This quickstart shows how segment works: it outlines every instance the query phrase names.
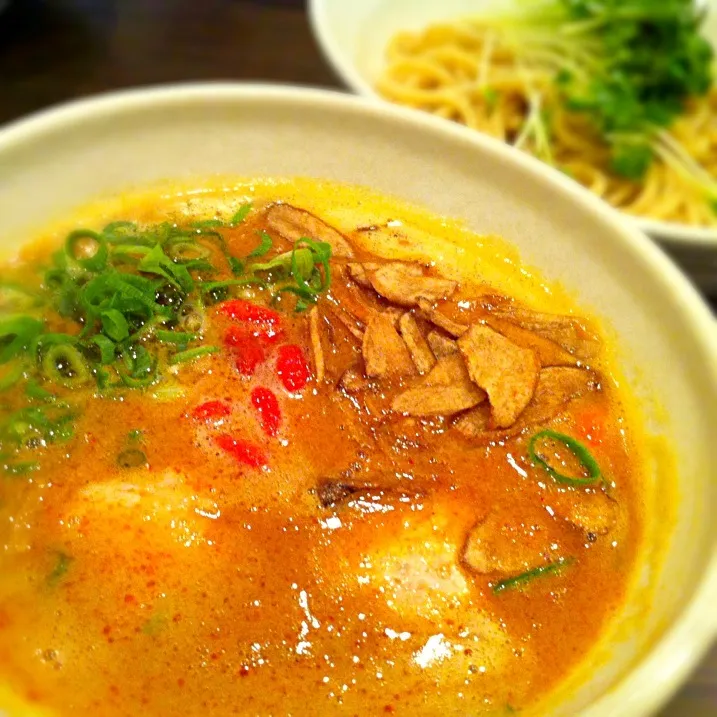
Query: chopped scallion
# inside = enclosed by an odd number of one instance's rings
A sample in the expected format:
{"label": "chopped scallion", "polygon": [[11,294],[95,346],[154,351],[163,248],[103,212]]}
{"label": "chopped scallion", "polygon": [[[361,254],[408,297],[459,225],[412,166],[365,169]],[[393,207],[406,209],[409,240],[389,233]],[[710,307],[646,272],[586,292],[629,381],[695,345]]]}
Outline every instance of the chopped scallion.
{"label": "chopped scallion", "polygon": [[[586,446],[573,437],[546,428],[532,436],[528,444],[528,452],[530,459],[545,469],[554,480],[564,484],[576,486],[590,485],[600,480],[602,475],[599,465]],[[567,475],[556,470],[549,462],[536,448],[541,441],[553,441],[563,446],[577,459],[587,475],[583,477]]]}
{"label": "chopped scallion", "polygon": [[174,365],[193,361],[207,355],[213,354],[219,351],[219,347],[213,346],[204,346],[180,352],[171,357],[170,364]]}
{"label": "chopped scallion", "polygon": [[491,589],[494,594],[498,594],[506,590],[522,587],[537,578],[555,574],[560,572],[575,561],[571,558],[565,558],[535,568],[518,575],[504,579],[492,585]]}

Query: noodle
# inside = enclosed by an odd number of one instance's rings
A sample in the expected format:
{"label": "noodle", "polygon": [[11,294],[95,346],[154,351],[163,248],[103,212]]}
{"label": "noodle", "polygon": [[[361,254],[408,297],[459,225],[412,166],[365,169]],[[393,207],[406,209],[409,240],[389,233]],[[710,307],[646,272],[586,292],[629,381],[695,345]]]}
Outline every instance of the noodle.
{"label": "noodle", "polygon": [[[523,66],[492,30],[465,21],[461,23],[434,25],[419,33],[398,33],[387,47],[387,65],[376,86],[379,93],[388,100],[435,114],[496,137],[555,165],[614,206],[631,215],[698,226],[717,226],[717,208],[712,206],[703,189],[696,184],[694,175],[709,176],[712,183],[717,176],[717,88],[713,88],[705,97],[690,99],[684,113],[671,128],[671,134],[686,150],[689,157],[677,156],[674,142],[665,137],[644,177],[638,182],[615,174],[610,168],[610,151],[585,115],[566,110],[555,92],[552,74],[539,68]],[[546,59],[562,51],[557,41],[555,47],[545,48]],[[548,130],[542,119],[548,117]]]}

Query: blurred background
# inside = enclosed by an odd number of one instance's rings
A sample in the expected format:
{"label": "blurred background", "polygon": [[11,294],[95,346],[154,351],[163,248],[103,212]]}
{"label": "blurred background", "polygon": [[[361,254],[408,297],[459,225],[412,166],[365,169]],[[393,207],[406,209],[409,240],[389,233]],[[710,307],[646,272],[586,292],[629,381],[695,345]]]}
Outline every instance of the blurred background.
{"label": "blurred background", "polygon": [[338,87],[313,41],[302,0],[12,0],[0,16],[0,122],[6,122],[61,101],[111,89],[166,82],[210,80],[268,80]]}
{"label": "blurred background", "polygon": [[[211,80],[255,80],[307,84],[341,89],[340,83],[322,57],[311,33],[303,0],[0,0],[0,123],[6,123],[59,102],[114,89],[159,83]],[[716,650],[661,717],[700,717],[717,714],[717,654]],[[12,168],[0,167],[0,172],[9,172]]]}

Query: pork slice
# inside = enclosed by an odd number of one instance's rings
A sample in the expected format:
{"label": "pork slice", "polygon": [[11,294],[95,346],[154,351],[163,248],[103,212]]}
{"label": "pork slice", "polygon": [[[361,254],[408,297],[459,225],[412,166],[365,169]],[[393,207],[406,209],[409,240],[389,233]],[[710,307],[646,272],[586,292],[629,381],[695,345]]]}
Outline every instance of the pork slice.
{"label": "pork slice", "polygon": [[436,363],[436,359],[414,316],[410,312],[406,312],[399,318],[398,327],[402,337],[408,348],[415,365],[421,375],[425,374],[431,370]]}
{"label": "pork slice", "polygon": [[468,326],[454,321],[443,314],[432,306],[431,302],[421,298],[418,302],[418,311],[420,316],[452,336],[456,337],[460,337],[468,330]]}
{"label": "pork slice", "polygon": [[325,363],[321,339],[321,317],[317,307],[313,307],[309,314],[309,319],[310,337],[314,358],[315,374],[317,382],[322,382],[325,375]]}
{"label": "pork slice", "polygon": [[436,359],[458,352],[458,347],[456,342],[438,331],[434,330],[428,333],[426,339]]}
{"label": "pork slice", "polygon": [[291,242],[295,242],[302,238],[309,238],[313,240],[325,242],[330,245],[332,252],[332,257],[353,258],[354,252],[348,240],[337,230],[309,211],[284,203],[271,204],[266,213],[266,221],[269,228]]}
{"label": "pork slice", "polygon": [[478,523],[468,532],[461,556],[462,564],[471,571],[480,574],[498,574],[505,577],[520,574],[553,561],[560,548],[557,532],[547,519],[541,524],[534,521],[515,520],[498,512],[492,512]]}
{"label": "pork slice", "polygon": [[487,295],[483,299],[484,304],[495,318],[509,321],[525,329],[541,336],[557,344],[570,354],[583,361],[594,358],[599,352],[601,347],[600,339],[576,318],[572,316],[539,312],[516,305],[507,297]]}
{"label": "pork slice", "polygon": [[356,283],[363,288],[372,288],[368,273],[376,270],[380,267],[380,263],[369,262],[359,263],[357,262],[347,263],[347,271],[350,278]]}
{"label": "pork slice", "polygon": [[538,379],[540,364],[534,351],[519,346],[487,326],[475,324],[458,340],[459,348],[465,360],[471,379],[487,392],[491,406],[491,417],[494,428],[507,428],[513,425],[533,397]]}
{"label": "pork slice", "polygon": [[562,518],[586,533],[596,536],[608,534],[615,526],[619,516],[619,504],[600,487],[591,487],[586,489],[574,488],[562,489],[553,491],[545,497],[546,510],[550,513]]}
{"label": "pork slice", "polygon": [[542,367],[561,366],[575,366],[578,361],[577,357],[568,352],[558,344],[536,332],[524,328],[507,320],[489,316],[486,320],[486,324],[519,346],[533,350],[537,355]]}
{"label": "pork slice", "polygon": [[423,299],[431,303],[449,297],[457,287],[457,282],[447,279],[422,275],[423,271],[419,265],[400,262],[392,262],[381,266],[376,270],[367,274],[375,291],[391,302],[402,306],[411,307],[418,305],[419,300]]}
{"label": "pork slice", "polygon": [[454,425],[458,431],[468,438],[481,443],[497,441],[516,435],[529,427],[546,424],[568,408],[571,402],[590,391],[598,389],[599,379],[595,372],[584,369],[569,367],[551,367],[542,369],[539,374],[536,389],[533,397],[515,423],[508,430],[491,430],[489,407],[481,405],[469,411],[458,419]]}
{"label": "pork slice", "polygon": [[457,353],[441,358],[418,385],[409,389],[393,400],[392,410],[414,416],[451,415],[470,408],[486,400],[486,393],[472,382],[461,355]]}
{"label": "pork slice", "polygon": [[362,350],[365,364],[366,376],[373,377],[400,376],[415,374],[415,368],[407,347],[394,326],[390,317],[382,313],[376,312],[368,322],[363,339]]}

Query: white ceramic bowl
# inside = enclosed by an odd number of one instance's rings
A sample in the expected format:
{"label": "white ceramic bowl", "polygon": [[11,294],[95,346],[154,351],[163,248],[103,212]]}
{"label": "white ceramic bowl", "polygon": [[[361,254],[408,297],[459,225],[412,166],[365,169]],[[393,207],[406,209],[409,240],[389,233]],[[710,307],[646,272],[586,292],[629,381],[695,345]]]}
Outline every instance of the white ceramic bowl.
{"label": "white ceramic bowl", "polygon": [[[717,463],[714,459],[714,437],[717,431],[717,337],[711,315],[691,285],[658,248],[598,200],[554,170],[492,139],[426,115],[333,93],[276,87],[217,84],[153,89],[122,93],[64,106],[0,130],[0,250],[13,252],[34,230],[89,201],[168,178],[196,182],[215,175],[305,175],[362,184],[464,220],[477,231],[502,235],[517,246],[525,261],[571,289],[579,303],[601,315],[615,330],[625,373],[644,402],[645,411],[655,430],[668,435],[677,455],[678,506],[675,528],[670,530],[664,567],[651,575],[656,597],[647,611],[639,589],[614,624],[621,641],[595,657],[587,680],[569,692],[551,716],[638,717],[652,713],[677,687],[706,650],[717,630]],[[652,412],[653,396],[664,410]]]}
{"label": "white ceramic bowl", "polygon": [[[374,84],[384,65],[384,53],[389,40],[396,32],[403,30],[417,30],[431,23],[474,15],[482,8],[506,5],[511,0],[363,0],[359,2],[347,2],[343,0],[308,0],[308,7],[314,33],[327,59],[340,79],[353,91],[363,96],[380,99],[374,88]],[[708,293],[717,295],[717,230],[626,216],[627,220],[651,236],[659,240],[700,287]],[[701,0],[708,11],[705,33],[717,48],[717,0]]]}

